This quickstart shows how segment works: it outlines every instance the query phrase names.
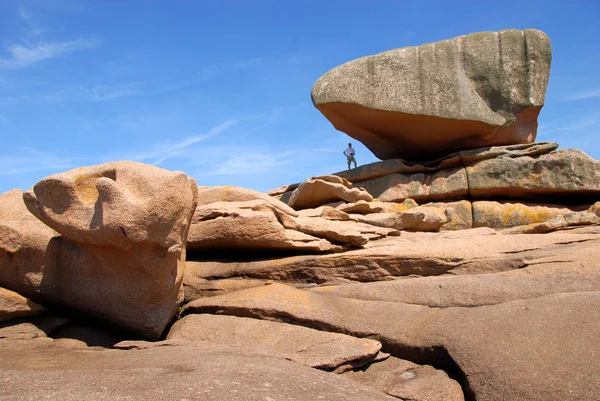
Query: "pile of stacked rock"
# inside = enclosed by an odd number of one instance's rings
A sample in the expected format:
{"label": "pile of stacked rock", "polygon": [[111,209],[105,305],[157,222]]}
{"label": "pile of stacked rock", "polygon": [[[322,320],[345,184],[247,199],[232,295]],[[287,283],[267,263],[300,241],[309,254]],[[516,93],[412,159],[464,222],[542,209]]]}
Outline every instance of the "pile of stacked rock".
{"label": "pile of stacked rock", "polygon": [[534,142],[550,69],[550,43],[542,31],[508,31],[469,35],[437,43],[395,50],[349,62],[325,74],[313,87],[313,102],[336,127],[362,142],[384,161],[262,193],[239,187],[200,187],[184,174],[133,162],[117,162],[74,170],[44,178],[29,191],[12,190],[0,197],[0,399],[52,399],[361,400],[595,400],[599,399],[600,333],[600,164],[578,150],[557,151],[557,144]]}

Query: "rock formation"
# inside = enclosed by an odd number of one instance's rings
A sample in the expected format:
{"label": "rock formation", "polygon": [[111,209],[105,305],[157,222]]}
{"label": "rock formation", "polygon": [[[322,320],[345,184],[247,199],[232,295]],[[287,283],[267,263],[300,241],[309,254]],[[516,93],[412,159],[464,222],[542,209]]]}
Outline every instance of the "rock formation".
{"label": "rock formation", "polygon": [[196,205],[197,189],[195,182],[180,172],[172,172],[135,162],[114,162],[97,166],[77,169],[45,178],[23,195],[27,207],[32,214],[60,234],[49,242],[44,269],[38,280],[28,282],[24,289],[22,281],[3,280],[2,284],[10,289],[18,289],[32,298],[58,304],[80,312],[93,315],[114,325],[150,339],[157,339],[175,314],[182,299],[181,289],[185,258],[185,247],[189,224]]}
{"label": "rock formation", "polygon": [[550,72],[551,48],[549,38],[542,31],[528,29],[476,33],[416,47],[407,47],[357,59],[337,67],[323,75],[312,88],[312,98],[315,105],[336,128],[365,144],[380,159],[401,158],[415,160],[426,160],[464,149],[488,146],[530,143],[535,140],[537,131],[537,117],[543,105]]}
{"label": "rock formation", "polygon": [[313,87],[313,102],[336,127],[361,140],[385,161],[280,187],[266,194],[239,187],[199,187],[184,174],[132,162],[118,162],[73,170],[43,179],[30,191],[13,190],[0,197],[0,398],[112,399],[305,400],[526,400],[594,401],[599,400],[600,334],[600,163],[579,150],[559,150],[556,143],[533,142],[548,77],[551,48],[545,34],[532,30],[474,34],[416,48],[400,49],[351,62],[326,73]]}

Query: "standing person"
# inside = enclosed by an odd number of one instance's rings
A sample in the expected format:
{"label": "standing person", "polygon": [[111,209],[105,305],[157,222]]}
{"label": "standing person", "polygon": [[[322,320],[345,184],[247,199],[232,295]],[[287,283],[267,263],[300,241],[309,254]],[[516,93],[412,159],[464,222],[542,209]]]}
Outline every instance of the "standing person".
{"label": "standing person", "polygon": [[342,153],[347,157],[348,169],[349,170],[350,170],[351,162],[353,162],[356,169],[357,163],[354,156],[355,155],[355,151],[352,147],[351,143],[348,143],[348,148]]}

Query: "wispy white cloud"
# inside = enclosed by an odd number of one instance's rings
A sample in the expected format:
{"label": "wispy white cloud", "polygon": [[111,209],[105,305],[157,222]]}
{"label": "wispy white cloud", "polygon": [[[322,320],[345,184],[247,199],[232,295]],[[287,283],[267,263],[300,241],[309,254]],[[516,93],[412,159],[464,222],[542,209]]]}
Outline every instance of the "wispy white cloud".
{"label": "wispy white cloud", "polygon": [[27,8],[21,7],[19,10],[19,14],[21,21],[25,28],[29,36],[37,36],[41,35],[44,31],[44,29],[38,25],[34,18],[32,14]]}
{"label": "wispy white cloud", "polygon": [[115,99],[121,97],[132,96],[140,94],[140,90],[135,88],[138,84],[130,84],[112,85],[97,85],[89,88],[81,87],[80,90],[83,97],[92,100],[98,101]]}
{"label": "wispy white cloud", "polygon": [[575,121],[568,122],[565,124],[560,125],[554,124],[551,126],[555,128],[548,129],[543,133],[556,133],[565,132],[576,131],[600,125],[600,113],[593,113],[578,119]]}
{"label": "wispy white cloud", "polygon": [[575,101],[600,97],[600,88],[597,88],[597,89],[575,92],[569,94],[564,98],[568,101]]}
{"label": "wispy white cloud", "polygon": [[102,43],[98,40],[92,39],[85,39],[82,38],[71,41],[57,42],[40,42],[32,46],[17,44],[12,45],[8,48],[9,58],[0,58],[0,68],[5,69],[17,69],[26,67],[47,59],[51,59],[63,54],[85,49],[97,48]]}
{"label": "wispy white cloud", "polygon": [[210,129],[207,133],[188,137],[180,140],[173,144],[156,144],[153,146],[154,150],[138,154],[132,159],[136,160],[145,161],[151,159],[155,159],[152,164],[157,165],[167,160],[172,157],[179,155],[185,149],[196,143],[204,141],[216,136],[237,123],[237,120],[229,119],[221,124]]}
{"label": "wispy white cloud", "polygon": [[259,66],[276,59],[273,57],[257,57],[249,59],[237,60],[229,62],[216,63],[202,67],[198,72],[197,75],[200,80],[207,80],[220,73],[235,71]]}
{"label": "wispy white cloud", "polygon": [[10,96],[0,98],[0,104],[34,103],[37,102],[50,102],[48,103],[71,101],[106,101],[128,96],[134,96],[142,93],[139,88],[144,83],[124,83],[126,84],[106,85],[96,85],[88,87],[80,86],[64,88],[50,93],[37,93],[26,95]]}

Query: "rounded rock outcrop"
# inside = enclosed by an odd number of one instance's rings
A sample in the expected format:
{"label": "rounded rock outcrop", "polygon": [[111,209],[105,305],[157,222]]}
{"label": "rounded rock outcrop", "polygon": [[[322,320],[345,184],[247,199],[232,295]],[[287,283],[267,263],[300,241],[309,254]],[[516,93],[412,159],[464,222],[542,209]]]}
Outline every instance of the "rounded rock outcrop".
{"label": "rounded rock outcrop", "polygon": [[537,117],[544,102],[551,61],[551,44],[545,33],[532,29],[521,30],[511,29],[497,32],[480,32],[424,45],[400,48],[350,61],[331,70],[318,79],[312,90],[313,103],[337,129],[360,141],[381,159],[402,158],[412,160],[427,160],[461,150],[486,146],[530,143],[535,140],[537,131]]}

